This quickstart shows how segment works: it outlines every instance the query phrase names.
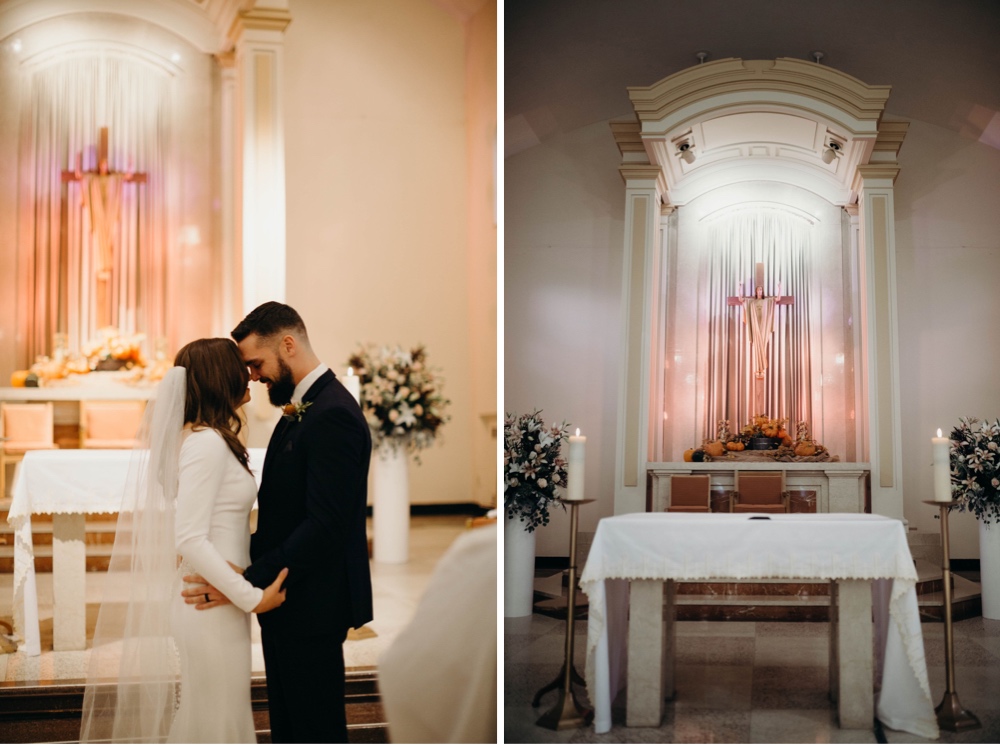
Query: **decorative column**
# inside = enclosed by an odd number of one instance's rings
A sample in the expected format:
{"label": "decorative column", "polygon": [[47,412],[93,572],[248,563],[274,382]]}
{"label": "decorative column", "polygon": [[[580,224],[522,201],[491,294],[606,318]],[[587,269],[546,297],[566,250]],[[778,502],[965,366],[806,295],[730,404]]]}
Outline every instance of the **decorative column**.
{"label": "decorative column", "polygon": [[228,52],[215,56],[220,72],[221,85],[220,126],[219,145],[220,159],[218,176],[220,208],[220,245],[222,290],[217,311],[219,333],[228,333],[243,316],[241,285],[239,279],[242,275],[243,265],[237,243],[237,222],[236,195],[239,190],[235,175],[238,171],[239,155],[237,148],[237,112],[238,78],[235,53]]}
{"label": "decorative column", "polygon": [[283,74],[283,32],[291,20],[287,0],[258,0],[254,8],[240,12],[233,24],[229,37],[235,43],[237,80],[236,123],[236,145],[239,155],[236,159],[236,245],[242,258],[242,309],[245,314],[264,301],[285,299],[286,257],[284,147],[282,86]]}
{"label": "decorative column", "polygon": [[859,275],[862,319],[861,340],[862,369],[867,371],[865,404],[867,423],[868,458],[871,465],[872,512],[903,519],[901,424],[899,388],[898,333],[895,250],[893,183],[899,171],[896,157],[908,125],[903,122],[881,123],[878,137],[870,163],[858,167],[854,186],[859,195],[860,219],[859,242]]}
{"label": "decorative column", "polygon": [[654,302],[652,287],[649,277],[655,276],[658,261],[661,188],[661,170],[657,165],[623,164],[620,171],[626,183],[623,289],[623,326],[621,351],[616,461],[614,514],[645,511],[646,469],[649,453],[651,424],[649,420],[651,339],[652,310]]}

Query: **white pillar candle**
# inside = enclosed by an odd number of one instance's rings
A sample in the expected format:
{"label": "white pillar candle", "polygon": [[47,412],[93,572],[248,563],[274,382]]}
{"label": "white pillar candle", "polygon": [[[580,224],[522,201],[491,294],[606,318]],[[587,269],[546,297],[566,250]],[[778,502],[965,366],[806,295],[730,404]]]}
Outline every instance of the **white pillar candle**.
{"label": "white pillar candle", "polygon": [[348,367],[346,376],[343,381],[344,385],[360,405],[360,378],[354,374],[352,367]]}
{"label": "white pillar candle", "polygon": [[569,501],[581,501],[584,497],[584,474],[586,437],[581,435],[578,427],[575,436],[569,436],[569,442],[567,480],[567,493],[565,499]]}
{"label": "white pillar candle", "polygon": [[932,438],[934,501],[941,502],[952,502],[950,467],[950,440],[942,436],[941,429],[937,429],[937,437]]}

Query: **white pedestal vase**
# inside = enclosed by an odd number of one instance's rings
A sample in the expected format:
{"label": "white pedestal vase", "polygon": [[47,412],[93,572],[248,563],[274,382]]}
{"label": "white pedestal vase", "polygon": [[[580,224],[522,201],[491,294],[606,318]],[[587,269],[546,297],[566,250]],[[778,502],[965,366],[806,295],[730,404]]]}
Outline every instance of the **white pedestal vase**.
{"label": "white pedestal vase", "polygon": [[518,518],[507,517],[504,528],[504,617],[521,617],[531,615],[533,610],[535,555],[536,533],[525,530],[525,523]]}
{"label": "white pedestal vase", "polygon": [[979,523],[980,547],[980,575],[982,607],[982,617],[989,619],[1000,620],[1000,525],[994,521],[987,525],[981,519]]}
{"label": "white pedestal vase", "polygon": [[373,525],[374,529],[373,543],[374,561],[380,563],[399,564],[408,562],[408,541],[410,508],[408,484],[408,456],[404,448],[393,448],[384,446],[374,453]]}

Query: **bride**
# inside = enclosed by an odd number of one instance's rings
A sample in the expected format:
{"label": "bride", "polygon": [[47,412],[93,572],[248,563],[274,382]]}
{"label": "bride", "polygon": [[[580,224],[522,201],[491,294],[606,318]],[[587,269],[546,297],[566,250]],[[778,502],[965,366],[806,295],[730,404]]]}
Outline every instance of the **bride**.
{"label": "bride", "polygon": [[[232,340],[199,339],[181,349],[148,405],[131,466],[106,582],[106,596],[96,624],[79,741],[256,742],[250,697],[250,612],[264,613],[284,603],[286,570],[265,590],[254,587],[240,575],[249,562],[249,517],[256,495],[256,482],[248,467],[248,452],[238,437],[241,425],[237,409],[249,399],[249,372]],[[233,601],[209,614],[199,613],[179,595],[183,575],[198,573]]]}

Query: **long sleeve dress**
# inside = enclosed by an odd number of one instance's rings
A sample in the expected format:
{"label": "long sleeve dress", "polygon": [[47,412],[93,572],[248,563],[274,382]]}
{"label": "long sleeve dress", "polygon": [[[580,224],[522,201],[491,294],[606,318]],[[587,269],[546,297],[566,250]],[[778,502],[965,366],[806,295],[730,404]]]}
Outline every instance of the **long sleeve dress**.
{"label": "long sleeve dress", "polygon": [[255,479],[238,462],[221,435],[211,429],[187,432],[181,448],[175,523],[176,548],[182,559],[178,569],[179,575],[198,573],[233,603],[200,611],[185,603],[178,591],[171,610],[171,625],[181,664],[180,702],[167,741],[193,743],[256,742],[250,695],[251,657],[249,612],[260,602],[263,594],[227,564],[227,560],[243,568],[249,564],[250,512],[257,494]]}

